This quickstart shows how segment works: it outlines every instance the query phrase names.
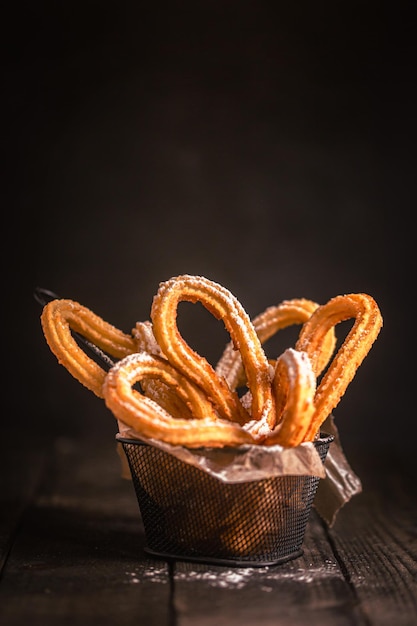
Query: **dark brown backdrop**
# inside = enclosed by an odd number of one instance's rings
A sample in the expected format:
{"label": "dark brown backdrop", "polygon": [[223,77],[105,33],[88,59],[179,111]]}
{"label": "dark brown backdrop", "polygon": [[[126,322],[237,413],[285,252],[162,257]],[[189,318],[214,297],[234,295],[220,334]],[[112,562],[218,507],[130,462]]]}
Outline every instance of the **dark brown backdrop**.
{"label": "dark brown backdrop", "polygon": [[[3,230],[5,257],[6,362],[11,364],[3,393],[13,392],[13,409],[5,419],[7,432],[36,430],[79,435],[89,429],[114,433],[115,423],[101,403],[59,367],[45,344],[39,323],[40,308],[31,296],[36,285],[81,302],[118,327],[129,330],[136,320],[146,319],[159,282],[180,273],[202,274],[230,288],[252,316],[288,297],[306,297],[322,302],[337,294],[364,291],[376,297],[386,321],[382,333],[334,414],[348,450],[370,446],[372,450],[407,448],[412,454],[416,432],[414,412],[413,321],[410,303],[414,289],[412,268],[414,237],[409,216],[415,206],[415,107],[412,51],[414,34],[405,3],[397,3],[383,13],[374,3],[293,3],[292,8],[260,2],[175,2],[149,9],[145,4],[88,2],[40,2],[15,9],[9,20],[5,72],[7,170],[5,176],[7,221]],[[181,319],[190,342],[213,361],[218,357],[226,337],[220,327],[197,309],[184,308]]]}

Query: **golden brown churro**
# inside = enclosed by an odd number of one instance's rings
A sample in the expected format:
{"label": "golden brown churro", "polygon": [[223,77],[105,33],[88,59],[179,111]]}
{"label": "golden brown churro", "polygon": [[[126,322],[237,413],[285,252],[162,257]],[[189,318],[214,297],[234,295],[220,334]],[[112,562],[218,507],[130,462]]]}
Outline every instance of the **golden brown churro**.
{"label": "golden brown churro", "polygon": [[102,392],[102,386],[107,372],[90,358],[86,354],[77,344],[70,330],[77,332],[92,343],[116,359],[120,359],[136,351],[136,345],[133,337],[126,334],[105,321],[86,307],[72,300],[64,299],[55,299],[44,306],[41,317],[42,328],[48,345],[59,361],[76,379],[99,397],[103,397]]}
{"label": "golden brown churro", "polygon": [[[315,439],[323,423],[339,402],[378,335],[382,325],[382,317],[374,298],[362,293],[336,296],[323,305],[304,299],[287,300],[266,310],[251,321],[240,302],[224,287],[202,276],[180,275],[160,284],[151,307],[151,321],[137,322],[129,336],[106,322],[87,308],[72,300],[54,300],[45,305],[41,317],[42,328],[48,345],[59,361],[80,382],[103,399],[117,419],[134,429],[138,437],[157,439],[171,444],[192,447],[238,446],[247,444],[292,447]],[[178,305],[183,301],[198,302],[223,323],[231,338],[215,368],[189,346],[179,332],[177,322]],[[301,329],[294,348],[288,348],[275,361],[268,361],[262,344],[280,330],[292,324],[301,324]],[[71,332],[77,333],[117,360],[108,373],[79,347]],[[352,327],[331,361],[336,343],[335,328],[338,322],[354,319]],[[247,385],[247,392],[240,398],[236,388]]]}
{"label": "golden brown churro", "polygon": [[176,323],[178,306],[181,301],[199,302],[217,318],[222,320],[240,354],[252,395],[252,419],[260,419],[265,415],[272,415],[273,406],[269,372],[269,365],[256,332],[247,314],[238,300],[224,287],[203,277],[198,276],[182,275],[161,283],[152,305],[151,316],[155,338],[171,364],[202,388],[214,404],[221,417],[244,424],[251,418],[240,402],[238,396],[228,385],[224,379],[219,377],[207,360],[191,349],[181,336]]}
{"label": "golden brown churro", "polygon": [[311,361],[313,369],[317,376],[325,336],[328,331],[340,322],[353,318],[355,319],[353,326],[330,364],[319,385],[314,399],[315,409],[310,426],[306,435],[306,440],[314,439],[322,423],[338,404],[378,335],[382,326],[382,316],[374,299],[367,294],[360,293],[336,296],[316,310],[302,328],[296,345],[296,349],[307,353]]}
{"label": "golden brown churro", "polygon": [[[268,307],[265,311],[251,320],[262,344],[264,344],[279,331],[293,325],[301,325],[307,321],[313,312],[319,305],[312,300],[298,299],[286,300],[277,305]],[[225,378],[232,390],[244,385],[246,380],[240,353],[235,348],[231,341],[226,347],[216,366],[216,373],[220,376]],[[321,353],[321,357],[318,368],[320,372],[328,363],[335,348],[336,340],[334,328],[331,328],[326,336]]]}
{"label": "golden brown churro", "polygon": [[134,390],[132,386],[146,377],[161,379],[164,383],[178,392],[186,403],[190,401],[189,397],[182,386],[183,375],[163,359],[141,352],[127,357],[114,366],[108,373],[103,388],[106,405],[117,418],[145,437],[157,439],[175,445],[183,445],[188,447],[238,445],[255,442],[252,436],[244,430],[237,422],[219,419],[213,414],[201,419],[175,419],[157,403]]}
{"label": "golden brown churro", "polygon": [[311,421],[312,416],[315,410],[314,401],[316,386],[316,378],[313,371],[310,360],[306,353],[289,348],[278,358],[274,377],[272,384],[276,400],[277,425],[274,429],[265,439],[263,443],[267,445],[279,444],[287,447],[296,446],[303,442]]}

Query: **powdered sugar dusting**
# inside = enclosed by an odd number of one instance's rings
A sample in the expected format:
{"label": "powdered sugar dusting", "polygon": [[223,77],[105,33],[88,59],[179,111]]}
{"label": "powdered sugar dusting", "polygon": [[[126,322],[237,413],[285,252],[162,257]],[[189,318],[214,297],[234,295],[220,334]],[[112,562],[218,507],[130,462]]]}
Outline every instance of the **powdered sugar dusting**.
{"label": "powdered sugar dusting", "polygon": [[195,583],[200,582],[214,588],[241,589],[254,584],[260,592],[271,592],[286,579],[294,582],[308,584],[319,579],[333,578],[338,567],[336,562],[327,558],[321,566],[296,567],[293,563],[284,564],[278,568],[274,567],[249,568],[232,568],[212,569],[180,571],[175,574],[175,581]]}

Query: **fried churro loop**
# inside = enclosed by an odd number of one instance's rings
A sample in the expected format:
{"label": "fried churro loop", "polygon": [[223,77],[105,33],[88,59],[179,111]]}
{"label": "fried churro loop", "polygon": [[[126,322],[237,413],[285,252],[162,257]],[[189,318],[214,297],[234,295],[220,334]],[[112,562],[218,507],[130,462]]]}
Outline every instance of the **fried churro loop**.
{"label": "fried churro loop", "polygon": [[268,445],[279,444],[288,447],[295,447],[304,441],[305,435],[309,428],[312,416],[315,410],[314,401],[316,386],[316,378],[313,371],[310,360],[305,352],[300,352],[289,348],[278,358],[274,377],[272,383],[276,404],[276,411],[279,422],[272,432],[265,437],[263,444]]}
{"label": "fried churro loop", "polygon": [[65,299],[55,299],[46,304],[43,309],[41,317],[42,328],[48,345],[59,361],[78,381],[98,396],[102,398],[102,386],[107,372],[94,361],[79,347],[70,330],[78,333],[105,352],[119,360],[136,351],[136,345],[133,338],[105,321],[86,307],[73,300]]}
{"label": "fried churro loop", "polygon": [[[156,378],[144,378],[141,383],[141,387],[146,395],[158,403],[176,418],[203,418],[209,416],[216,420],[217,415],[214,411],[213,406],[202,389],[183,376],[182,379],[182,393],[178,393],[177,389],[171,388],[161,380]],[[137,322],[132,332],[137,342],[137,349],[139,352],[143,351],[154,356],[165,358],[154,336],[151,321],[145,321],[143,322]]]}
{"label": "fried churro loop", "polygon": [[180,394],[184,402],[191,402],[183,386],[183,375],[164,359],[141,352],[129,356],[118,362],[108,373],[103,386],[103,392],[106,405],[120,421],[131,427],[143,437],[152,438],[172,444],[193,447],[205,446],[212,447],[229,445],[233,446],[254,443],[253,437],[236,422],[214,418],[209,416],[201,419],[176,419],[156,402],[134,390],[132,386],[146,378],[157,378]]}
{"label": "fried churro loop", "polygon": [[[160,284],[151,306],[151,321],[138,322],[129,336],[74,300],[56,299],[45,304],[41,317],[42,328],[48,345],[59,361],[79,382],[103,399],[118,420],[132,427],[140,437],[159,439],[171,444],[189,446],[233,446],[245,444],[295,446],[315,439],[322,424],[339,402],[378,335],[382,325],[382,317],[374,298],[364,293],[337,296],[321,306],[307,299],[287,300],[266,310],[251,322],[242,305],[226,288],[202,276],[180,275]],[[231,338],[215,369],[186,343],[179,331],[177,323],[178,306],[181,301],[198,302],[223,323]],[[289,348],[275,361],[269,361],[261,345],[281,329],[293,324],[303,324],[295,348]],[[112,367],[108,373],[77,344],[81,336]],[[352,327],[333,358],[336,342],[335,327],[339,322],[354,319]],[[240,399],[236,387],[247,385],[247,391]],[[107,354],[119,361],[113,365]],[[137,382],[141,392],[132,388]]]}
{"label": "fried churro loop", "polygon": [[[181,417],[184,419],[191,419],[193,416],[187,404],[180,397],[176,391],[160,380],[152,378],[145,378],[139,383],[144,394],[156,402],[163,408],[175,417]],[[151,322],[147,320],[142,322],[137,322],[135,326],[132,330],[132,334],[136,341],[138,353],[143,351],[153,356],[162,357],[162,352],[154,337]]]}
{"label": "fried churro loop", "polygon": [[[315,302],[307,299],[299,298],[300,299],[285,300],[277,305],[268,307],[265,311],[251,320],[262,344],[272,337],[279,331],[291,325],[303,325],[319,305]],[[226,379],[231,389],[235,389],[245,384],[245,375],[240,354],[235,348],[231,341],[226,347],[216,366],[216,373]],[[331,328],[327,334],[320,355],[318,367],[320,373],[328,363],[333,353],[336,344],[335,329]]]}
{"label": "fried churro loop", "polygon": [[231,337],[233,343],[240,352],[252,397],[252,418],[256,420],[268,415],[273,419],[273,405],[269,374],[269,365],[256,332],[247,314],[240,303],[227,289],[212,281],[200,276],[181,275],[161,283],[152,304],[151,316],[155,338],[170,363],[196,384],[200,386],[214,404],[221,417],[244,424],[251,418],[240,402],[237,394],[230,388],[225,380],[217,375],[212,366],[202,357],[192,350],[180,335],[177,325],[177,309],[180,301],[199,302],[218,319],[222,320]]}
{"label": "fried churro loop", "polygon": [[322,378],[315,395],[315,411],[305,439],[310,441],[314,439],[322,423],[338,404],[378,335],[382,326],[382,317],[379,309],[374,299],[367,294],[360,293],[336,296],[317,309],[302,327],[295,349],[306,352],[311,361],[313,369],[317,376],[325,336],[328,331],[340,322],[351,319],[355,320],[353,325]]}

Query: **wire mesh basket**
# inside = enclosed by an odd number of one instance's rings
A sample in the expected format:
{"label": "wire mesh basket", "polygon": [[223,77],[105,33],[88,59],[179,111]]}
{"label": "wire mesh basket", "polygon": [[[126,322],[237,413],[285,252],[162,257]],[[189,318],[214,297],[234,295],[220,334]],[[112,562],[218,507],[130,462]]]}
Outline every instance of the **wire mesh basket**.
{"label": "wire mesh basket", "polygon": [[[309,475],[285,475],[248,482],[226,483],[198,468],[152,445],[134,439],[119,439],[127,457],[145,531],[147,553],[160,557],[211,563],[245,566],[262,566],[282,563],[300,556],[303,552],[301,548],[309,516],[320,478]],[[333,435],[323,435],[313,443],[324,463]]]}

